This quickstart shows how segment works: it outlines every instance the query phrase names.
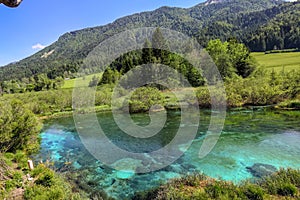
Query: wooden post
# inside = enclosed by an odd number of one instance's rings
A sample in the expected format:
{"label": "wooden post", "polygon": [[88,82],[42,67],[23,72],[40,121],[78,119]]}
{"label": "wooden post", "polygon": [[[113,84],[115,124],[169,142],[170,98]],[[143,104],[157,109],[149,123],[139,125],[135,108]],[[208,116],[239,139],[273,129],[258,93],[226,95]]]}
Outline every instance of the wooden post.
{"label": "wooden post", "polygon": [[33,161],[32,160],[28,160],[28,166],[30,170],[33,170],[34,168]]}

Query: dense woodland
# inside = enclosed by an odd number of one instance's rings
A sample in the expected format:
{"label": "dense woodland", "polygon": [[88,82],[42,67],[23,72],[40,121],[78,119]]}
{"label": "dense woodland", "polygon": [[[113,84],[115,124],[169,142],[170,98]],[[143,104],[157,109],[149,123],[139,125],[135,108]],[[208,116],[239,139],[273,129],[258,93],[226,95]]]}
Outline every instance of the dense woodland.
{"label": "dense woodland", "polygon": [[119,19],[108,25],[80,30],[67,33],[62,36],[54,43],[36,54],[21,61],[11,64],[0,69],[0,81],[16,79],[20,80],[25,77],[29,78],[39,74],[45,74],[50,79],[54,79],[57,77],[72,78],[74,74],[78,70],[84,59],[92,49],[96,47],[100,42],[113,35],[128,29],[143,27],[153,27],[158,26],[182,32],[197,39],[202,46],[206,47],[209,41],[213,39],[221,39],[223,42],[233,37],[242,42],[252,51],[263,51],[276,49],[295,48],[300,48],[300,2],[283,3],[283,1],[261,0],[240,1],[236,0],[220,3],[207,5],[203,3],[191,8],[187,9],[164,7],[151,12],[145,12],[136,14]]}

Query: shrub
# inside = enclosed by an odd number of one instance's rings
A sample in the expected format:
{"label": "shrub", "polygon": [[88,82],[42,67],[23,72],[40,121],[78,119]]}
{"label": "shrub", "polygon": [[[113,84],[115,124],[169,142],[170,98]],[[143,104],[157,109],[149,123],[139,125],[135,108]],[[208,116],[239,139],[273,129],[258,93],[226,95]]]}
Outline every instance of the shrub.
{"label": "shrub", "polygon": [[26,108],[21,101],[13,99],[14,100],[0,102],[0,152],[15,152],[18,150],[22,150],[26,152],[31,153],[37,150],[39,146],[39,141],[38,139],[41,126],[38,120],[31,111]]}
{"label": "shrub", "polygon": [[25,190],[24,197],[25,199],[32,200],[39,200],[43,199],[48,200],[73,200],[86,199],[78,193],[73,193],[70,184],[66,182],[61,178],[53,171],[42,164],[39,164],[31,173],[31,175],[37,179],[34,183],[36,184],[28,186],[27,186]]}
{"label": "shrub", "polygon": [[264,193],[264,191],[260,186],[252,184],[246,184],[247,185],[243,186],[243,189],[242,190],[245,195],[248,199],[255,200],[263,200],[264,198],[263,199]]}
{"label": "shrub", "polygon": [[18,188],[22,186],[22,180],[23,182],[22,175],[20,172],[15,172],[13,175],[13,179],[12,180],[14,181],[15,187],[19,187]]}
{"label": "shrub", "polygon": [[249,182],[245,182],[240,185],[234,185],[233,183],[220,180],[214,180],[202,174],[197,175],[195,174],[181,178],[172,180],[172,181],[155,189],[146,193],[139,193],[134,199],[195,199],[204,200],[208,199],[229,200],[239,199],[246,200],[262,200],[266,198],[269,199],[283,199],[278,195],[289,197],[286,199],[299,199],[300,170],[286,169],[281,169],[276,173],[262,179],[255,183]]}
{"label": "shrub", "polygon": [[289,183],[285,183],[285,184],[280,185],[278,189],[277,190],[277,194],[281,195],[282,196],[295,196],[296,192],[297,194],[297,189],[294,185]]}
{"label": "shrub", "polygon": [[45,171],[44,171],[41,177],[38,178],[35,182],[36,184],[45,186],[46,187],[51,187],[54,183],[54,172],[49,170]]}
{"label": "shrub", "polygon": [[152,107],[158,105],[163,105],[164,101],[163,95],[161,93],[157,88],[149,87],[142,87],[135,90],[128,101],[129,105],[129,110],[131,113],[144,112],[148,112],[151,108]]}
{"label": "shrub", "polygon": [[196,94],[200,107],[204,107],[207,108],[211,107],[211,102],[210,95],[209,91],[207,87],[203,87],[199,88],[196,92]]}
{"label": "shrub", "polygon": [[219,198],[226,199],[237,199],[239,195],[237,194],[239,193],[238,188],[231,183],[223,181],[214,181],[213,183],[207,186],[206,185],[205,191],[211,198],[216,199],[221,199]]}

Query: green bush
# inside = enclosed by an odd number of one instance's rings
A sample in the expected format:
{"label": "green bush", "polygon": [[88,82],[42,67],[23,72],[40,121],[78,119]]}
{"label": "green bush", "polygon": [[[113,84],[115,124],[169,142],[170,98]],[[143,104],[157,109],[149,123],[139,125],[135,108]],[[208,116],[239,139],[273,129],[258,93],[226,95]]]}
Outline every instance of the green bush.
{"label": "green bush", "polygon": [[281,195],[282,196],[295,196],[296,192],[297,194],[297,189],[294,185],[289,183],[285,183],[285,184],[280,185],[278,189],[277,190],[277,194]]}
{"label": "green bush", "polygon": [[265,193],[263,189],[258,185],[250,184],[246,184],[246,185],[242,187],[242,191],[248,199],[255,200],[263,200],[264,194]]}
{"label": "green bush", "polygon": [[299,199],[300,174],[300,170],[286,169],[282,169],[275,173],[255,183],[249,182],[245,182],[239,185],[236,185],[231,182],[227,182],[225,181],[212,179],[202,174],[195,174],[184,177],[183,178],[175,179],[164,185],[145,193],[138,193],[135,198],[136,199],[186,199],[193,199],[204,200],[208,199],[229,200],[252,200],[275,199],[282,199],[282,196],[288,197],[286,199]]}
{"label": "green bush", "polygon": [[15,172],[14,174],[13,172],[12,179],[5,181],[5,188],[7,191],[11,191],[12,189],[21,187],[22,185],[23,178],[22,180],[22,174],[18,172]]}
{"label": "green bush", "polygon": [[36,184],[45,186],[46,187],[51,187],[55,182],[54,176],[54,172],[50,170],[45,170],[35,182]]}
{"label": "green bush", "polygon": [[5,188],[7,191],[11,191],[11,189],[15,188],[15,182],[12,180],[7,180],[5,183]]}
{"label": "green bush", "polygon": [[35,178],[37,178],[34,185],[27,186],[25,190],[24,197],[25,199],[32,200],[42,200],[40,199],[47,200],[74,200],[85,199],[83,195],[82,197],[79,193],[73,193],[70,184],[66,182],[60,177],[52,170],[48,168],[44,165],[40,164],[31,172],[31,176]]}
{"label": "green bush", "polygon": [[295,195],[295,191],[294,189],[300,188],[300,170],[288,169],[280,169],[278,172],[268,177],[261,181],[260,185],[267,190],[269,194],[276,195],[276,194],[283,195],[287,194],[288,196],[292,194]]}
{"label": "green bush", "polygon": [[135,90],[128,101],[129,106],[129,110],[131,113],[144,112],[148,112],[152,106],[158,106],[158,108],[162,105],[164,104],[164,98],[160,91],[156,88],[150,87],[142,87]]}
{"label": "green bush", "polygon": [[54,171],[53,171],[45,166],[46,165],[40,164],[31,172],[31,175],[38,179],[34,182],[38,185],[41,185],[45,187],[50,187],[55,184],[56,179]]}
{"label": "green bush", "polygon": [[12,160],[18,164],[18,168],[23,169],[23,168],[27,168],[28,165],[27,164],[28,159],[27,155],[23,152],[18,150],[14,156],[14,160]]}
{"label": "green bush", "polygon": [[25,106],[23,102],[13,99],[9,101],[0,101],[0,152],[15,152],[18,150],[22,150],[28,153],[32,153],[39,148],[39,135],[41,126],[38,120],[30,110]]}
{"label": "green bush", "polygon": [[217,199],[237,199],[239,196],[239,191],[237,187],[231,183],[223,181],[214,181],[213,183],[206,186],[205,191],[209,196],[210,198]]}
{"label": "green bush", "polygon": [[22,174],[19,172],[15,172],[13,175],[13,179],[12,179],[15,183],[15,187],[19,187],[18,188],[22,186],[23,178],[22,179]]}

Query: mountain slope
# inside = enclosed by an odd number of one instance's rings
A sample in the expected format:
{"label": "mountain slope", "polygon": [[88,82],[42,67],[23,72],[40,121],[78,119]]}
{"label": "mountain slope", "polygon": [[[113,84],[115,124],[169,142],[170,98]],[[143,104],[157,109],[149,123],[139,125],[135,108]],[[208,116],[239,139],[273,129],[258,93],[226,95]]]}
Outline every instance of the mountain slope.
{"label": "mountain slope", "polygon": [[204,47],[209,39],[220,38],[224,40],[230,37],[235,37],[247,43],[254,39],[253,34],[258,34],[255,32],[266,26],[273,19],[287,10],[295,9],[294,4],[299,11],[299,3],[285,3],[280,0],[217,0],[210,0],[205,3],[202,3],[188,9],[167,7],[163,7],[153,11],[134,14],[126,17],[121,18],[112,23],[102,26],[70,32],[63,35],[54,43],[36,54],[16,63],[8,65],[0,69],[0,80],[19,79],[42,73],[46,73],[50,79],[63,75],[67,76],[77,70],[82,61],[88,53],[102,41],[111,36],[124,30],[141,27],[158,26],[171,29],[176,30],[197,38]]}

